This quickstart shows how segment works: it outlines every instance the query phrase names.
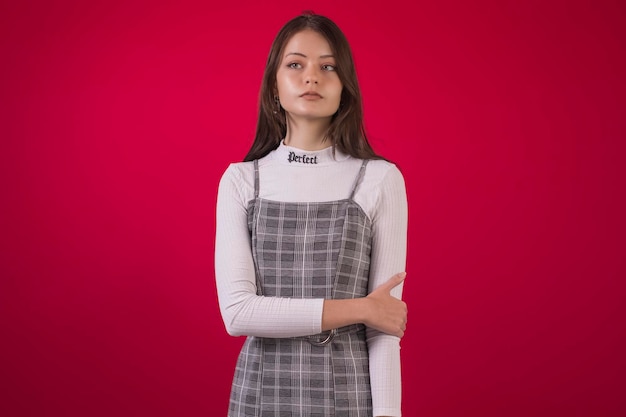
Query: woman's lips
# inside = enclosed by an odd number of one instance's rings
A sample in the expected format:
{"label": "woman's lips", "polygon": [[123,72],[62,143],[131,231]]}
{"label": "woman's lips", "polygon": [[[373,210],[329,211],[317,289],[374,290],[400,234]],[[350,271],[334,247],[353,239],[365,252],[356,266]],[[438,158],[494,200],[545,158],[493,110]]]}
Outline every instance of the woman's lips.
{"label": "woman's lips", "polygon": [[321,95],[315,92],[306,92],[299,97],[309,100],[321,99],[322,97]]}

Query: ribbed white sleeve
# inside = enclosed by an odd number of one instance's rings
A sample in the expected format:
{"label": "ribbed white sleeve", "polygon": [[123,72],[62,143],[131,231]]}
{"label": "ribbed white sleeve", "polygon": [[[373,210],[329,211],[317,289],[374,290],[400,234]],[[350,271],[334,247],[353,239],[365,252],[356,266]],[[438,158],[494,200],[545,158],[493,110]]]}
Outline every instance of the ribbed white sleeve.
{"label": "ribbed white sleeve", "polygon": [[[370,271],[370,292],[386,281],[390,276],[405,269],[407,234],[407,204],[405,186],[402,176],[398,169],[390,169],[381,183],[380,197],[374,211],[375,215],[372,219],[373,229],[373,238]],[[373,403],[373,416],[400,416],[401,392],[400,348],[398,337],[387,335],[375,330],[367,328],[367,338],[370,361],[370,375]],[[401,284],[392,290],[392,295],[401,299],[403,285]]]}
{"label": "ribbed white sleeve", "polygon": [[[247,221],[247,205],[254,197],[254,172],[252,163],[235,163],[228,168],[221,179],[218,194],[215,263],[216,279],[220,308],[228,334],[267,337],[291,337],[320,333],[323,299],[291,299],[256,296],[256,281]],[[394,165],[382,160],[375,160],[369,162],[354,199],[372,220],[373,234],[370,270],[370,292],[395,274],[405,270],[407,231],[407,206],[405,186],[401,173]],[[279,148],[259,161],[260,181],[260,197],[277,201],[308,202],[331,201],[348,198],[362,161],[338,153],[334,158],[329,149],[306,154],[317,157],[315,166],[288,162],[289,152],[304,152],[281,144]],[[374,416],[401,416],[400,346],[398,338],[367,329]],[[393,295],[399,298],[403,290],[400,286],[393,290]]]}
{"label": "ribbed white sleeve", "polygon": [[323,307],[323,299],[295,299],[257,296],[255,272],[251,251],[251,245],[247,222],[247,202],[240,194],[241,186],[233,170],[229,169],[221,179],[218,193],[215,256],[216,282],[221,313],[228,333],[234,336],[291,337],[315,334],[321,332],[321,319]]}

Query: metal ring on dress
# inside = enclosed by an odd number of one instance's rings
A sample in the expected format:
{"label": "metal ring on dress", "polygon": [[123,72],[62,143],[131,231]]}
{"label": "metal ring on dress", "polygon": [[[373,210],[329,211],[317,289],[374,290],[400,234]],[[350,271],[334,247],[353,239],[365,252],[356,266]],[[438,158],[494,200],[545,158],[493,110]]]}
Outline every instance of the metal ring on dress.
{"label": "metal ring on dress", "polygon": [[307,341],[313,345],[318,346],[324,346],[331,342],[333,340],[337,333],[337,329],[332,329],[326,338],[322,341],[317,341],[311,338],[307,338]]}

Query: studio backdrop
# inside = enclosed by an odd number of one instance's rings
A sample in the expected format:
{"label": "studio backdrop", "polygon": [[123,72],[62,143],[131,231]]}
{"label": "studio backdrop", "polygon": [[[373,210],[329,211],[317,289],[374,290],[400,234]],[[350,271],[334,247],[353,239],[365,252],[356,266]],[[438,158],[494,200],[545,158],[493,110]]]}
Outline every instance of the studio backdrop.
{"label": "studio backdrop", "polygon": [[236,357],[244,339],[227,336],[219,314],[213,270],[216,195],[219,178],[229,163],[243,160],[254,136],[260,83],[271,41],[284,22],[306,10],[329,16],[342,28],[351,44],[364,99],[366,129],[373,149],[398,165],[405,177],[409,206],[409,243],[404,297],[409,306],[408,329],[401,342],[404,416],[621,416],[626,412],[624,394],[626,368],[624,175],[626,71],[625,7],[621,2],[543,1],[335,1],[217,2],[183,1],[43,1],[5,2],[0,9],[0,327],[0,415],[8,417],[225,416]]}

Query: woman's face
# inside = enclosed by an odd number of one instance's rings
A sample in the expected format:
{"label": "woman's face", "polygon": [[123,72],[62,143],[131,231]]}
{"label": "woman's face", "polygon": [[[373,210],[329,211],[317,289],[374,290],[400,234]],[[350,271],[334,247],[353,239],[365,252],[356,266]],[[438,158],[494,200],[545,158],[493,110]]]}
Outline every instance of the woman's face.
{"label": "woman's face", "polygon": [[329,44],[323,36],[312,30],[304,30],[293,35],[284,48],[284,52],[276,75],[278,95],[281,105],[290,117],[313,119],[326,118],[330,119],[338,110],[341,98],[342,84],[335,69],[336,62]]}

